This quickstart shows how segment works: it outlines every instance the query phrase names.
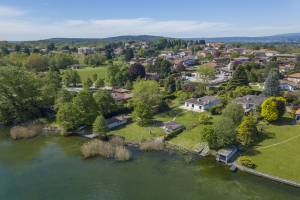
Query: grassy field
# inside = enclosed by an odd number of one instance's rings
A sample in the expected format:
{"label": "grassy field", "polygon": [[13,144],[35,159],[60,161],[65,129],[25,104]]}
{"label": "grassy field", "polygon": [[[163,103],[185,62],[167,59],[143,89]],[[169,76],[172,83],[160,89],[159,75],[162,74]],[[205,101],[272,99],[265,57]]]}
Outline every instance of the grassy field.
{"label": "grassy field", "polygon": [[273,125],[269,125],[266,129],[267,131],[267,135],[265,140],[257,145],[254,150],[249,152],[249,154],[257,166],[256,170],[263,172],[280,177],[300,182],[300,172],[299,174],[300,166],[300,125],[290,125],[287,119],[280,124]]}
{"label": "grassy field", "polygon": [[92,78],[93,74],[97,74],[99,78],[103,78],[104,79],[106,75],[106,73],[108,66],[104,65],[106,66],[94,67],[96,68],[91,67],[83,68],[84,69],[79,69],[77,70],[79,74],[82,81],[86,80],[88,77],[91,78]]}
{"label": "grassy field", "polygon": [[[202,143],[201,138],[201,133],[205,125],[199,125],[199,113],[188,111],[183,110],[178,108],[175,108],[170,111],[158,114],[154,116],[154,120],[158,122],[163,122],[174,121],[180,124],[185,126],[186,130],[181,133],[174,138],[169,141],[172,144],[178,145],[178,146],[192,150],[198,147]],[[133,123],[126,126],[116,130],[109,132],[109,134],[119,135],[125,137],[129,141],[141,141],[146,140],[165,135],[164,131],[159,127],[152,126],[150,127],[141,127],[136,124],[137,123]],[[214,117],[213,120],[214,120],[218,117]]]}
{"label": "grassy field", "polygon": [[[182,147],[188,149],[192,150],[196,148],[203,142],[201,139],[201,133],[204,127],[204,125],[200,125],[199,122],[199,113],[177,109],[172,110],[172,111],[158,115],[155,117],[159,120],[164,121],[170,121],[174,120],[176,122],[185,126],[186,130],[181,133],[174,138],[169,141],[172,144],[174,144]],[[217,117],[214,117],[213,120],[214,121]]]}
{"label": "grassy field", "polygon": [[117,135],[122,136],[126,139],[126,141],[136,142],[140,142],[146,140],[152,139],[158,137],[163,136],[164,134],[163,130],[159,127],[141,127],[136,124],[136,123],[132,123],[127,125],[124,127],[119,128],[121,129],[117,129],[109,132],[109,134],[113,135]]}

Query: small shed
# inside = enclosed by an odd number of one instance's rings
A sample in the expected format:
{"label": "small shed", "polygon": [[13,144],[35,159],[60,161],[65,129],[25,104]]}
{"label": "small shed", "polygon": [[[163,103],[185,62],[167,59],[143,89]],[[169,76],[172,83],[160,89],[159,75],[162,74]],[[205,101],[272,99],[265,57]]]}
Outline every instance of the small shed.
{"label": "small shed", "polygon": [[236,147],[232,146],[234,147],[230,147],[221,149],[217,152],[216,159],[217,161],[222,162],[226,164],[231,163],[236,155],[238,151]]}
{"label": "small shed", "polygon": [[184,128],[184,126],[173,121],[169,121],[171,122],[165,122],[162,127],[167,133],[173,133],[182,131]]}
{"label": "small shed", "polygon": [[113,129],[126,124],[130,121],[130,118],[131,120],[130,116],[126,115],[118,115],[120,116],[115,116],[111,118],[106,120],[107,124],[107,126],[109,129]]}

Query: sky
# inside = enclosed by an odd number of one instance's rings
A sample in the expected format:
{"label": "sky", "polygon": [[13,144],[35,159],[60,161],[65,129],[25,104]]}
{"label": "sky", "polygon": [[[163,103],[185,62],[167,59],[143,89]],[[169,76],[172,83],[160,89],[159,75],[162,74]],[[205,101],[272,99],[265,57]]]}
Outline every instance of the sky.
{"label": "sky", "polygon": [[75,38],[99,38],[123,35],[152,35],[172,37],[188,38],[242,36],[264,36],[278,34],[300,32],[300,0],[146,0],[30,0],[0,0],[0,40],[33,40],[62,37]]}

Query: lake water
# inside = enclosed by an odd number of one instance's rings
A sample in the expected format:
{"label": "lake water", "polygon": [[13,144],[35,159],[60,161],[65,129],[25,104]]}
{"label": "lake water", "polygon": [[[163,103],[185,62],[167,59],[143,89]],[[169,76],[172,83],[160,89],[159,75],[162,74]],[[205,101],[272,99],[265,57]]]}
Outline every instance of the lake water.
{"label": "lake water", "polygon": [[204,159],[187,163],[185,157],[164,153],[148,153],[134,152],[134,158],[131,162],[120,163],[115,161],[98,158],[84,160],[80,155],[79,148],[83,141],[81,138],[41,137],[23,141],[13,141],[2,133],[0,137],[0,200],[7,200],[220,200],[300,200],[300,190],[298,189],[275,183],[256,177],[242,173],[232,173],[228,169],[212,160]]}

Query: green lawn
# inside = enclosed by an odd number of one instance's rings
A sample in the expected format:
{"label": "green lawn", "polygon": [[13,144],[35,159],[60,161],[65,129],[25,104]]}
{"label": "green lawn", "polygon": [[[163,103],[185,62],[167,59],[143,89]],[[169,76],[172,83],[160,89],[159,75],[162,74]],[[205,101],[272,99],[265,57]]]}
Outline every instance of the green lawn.
{"label": "green lawn", "polygon": [[287,123],[281,123],[283,124],[270,125],[266,128],[267,132],[267,137],[264,141],[260,143],[255,147],[253,151],[249,152],[249,154],[257,166],[256,170],[263,172],[280,177],[300,182],[300,172],[299,174],[300,166],[300,125],[290,125]]}
{"label": "green lawn", "polygon": [[104,79],[106,75],[107,68],[108,66],[104,65],[106,66],[94,67],[96,68],[91,67],[87,67],[82,69],[79,69],[77,70],[79,74],[82,81],[86,80],[88,78],[92,78],[93,74],[97,74],[99,78],[103,78]]}
{"label": "green lawn", "polygon": [[[169,141],[170,143],[190,150],[194,150],[196,148],[203,142],[201,139],[201,133],[203,129],[206,126],[198,124],[199,120],[199,113],[177,109],[173,109],[172,111],[160,114],[156,116],[157,119],[163,121],[170,121],[174,119],[176,116],[175,122],[176,122],[185,126],[186,130],[181,133],[174,138]],[[218,117],[214,116],[213,121]]]}
{"label": "green lawn", "polygon": [[[175,121],[180,124],[185,126],[186,130],[181,133],[174,138],[169,141],[172,144],[174,144],[184,148],[192,150],[199,146],[202,143],[201,138],[201,133],[205,125],[199,125],[199,113],[188,111],[183,110],[178,108],[175,108],[170,111],[158,114],[154,116],[154,120],[161,122]],[[164,131],[159,127],[153,127],[155,126],[147,127],[141,127],[136,124],[137,123],[133,123],[126,126],[116,130],[110,131],[109,134],[119,135],[125,137],[127,141],[137,141],[137,142],[163,136],[165,135]],[[214,120],[218,117],[214,117],[213,121]]]}
{"label": "green lawn", "polygon": [[164,134],[163,130],[159,127],[141,127],[135,123],[133,123],[126,125],[126,126],[109,132],[109,134],[113,135],[117,135],[122,136],[126,139],[126,141],[136,142],[140,142],[146,140],[152,139],[158,137],[163,136]]}

